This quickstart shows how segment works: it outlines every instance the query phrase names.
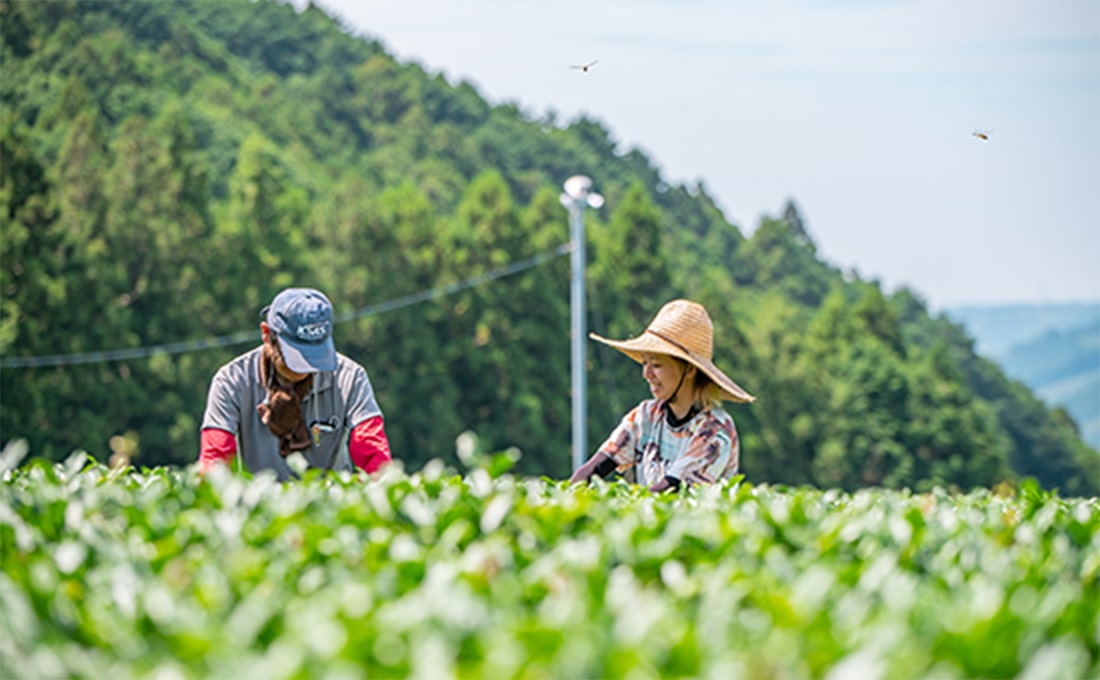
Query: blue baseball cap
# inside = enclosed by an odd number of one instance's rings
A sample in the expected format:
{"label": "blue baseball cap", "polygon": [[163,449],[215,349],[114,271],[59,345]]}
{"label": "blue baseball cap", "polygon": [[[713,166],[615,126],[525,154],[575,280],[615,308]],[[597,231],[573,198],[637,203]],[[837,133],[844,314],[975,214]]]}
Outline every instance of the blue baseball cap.
{"label": "blue baseball cap", "polygon": [[263,311],[268,325],[278,338],[280,350],[287,368],[296,373],[309,373],[335,370],[337,366],[336,352],[332,337],[333,319],[333,308],[327,297],[318,290],[306,288],[288,288],[279,293]]}

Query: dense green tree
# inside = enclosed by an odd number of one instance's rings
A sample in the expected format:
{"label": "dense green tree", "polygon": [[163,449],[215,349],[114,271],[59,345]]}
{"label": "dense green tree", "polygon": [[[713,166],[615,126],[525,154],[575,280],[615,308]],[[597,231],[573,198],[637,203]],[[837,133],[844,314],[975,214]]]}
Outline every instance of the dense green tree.
{"label": "dense green tree", "polygon": [[912,459],[903,444],[904,414],[910,390],[900,363],[893,360],[888,348],[872,338],[860,337],[827,360],[824,367],[828,377],[828,410],[830,417],[823,425],[822,437],[813,464],[815,482],[822,486],[853,489],[865,486],[881,486],[898,487],[910,484]]}
{"label": "dense green tree", "polygon": [[716,326],[716,360],[739,384],[756,397],[756,401],[747,405],[727,405],[726,409],[735,419],[741,441],[741,466],[748,478],[780,481],[790,484],[808,484],[813,482],[813,460],[829,411],[821,406],[828,399],[827,385],[823,384],[818,360],[806,360],[807,349],[804,345],[804,331],[809,313],[775,291],[752,295],[738,304],[729,304],[723,314],[722,307],[708,306]]}
{"label": "dense green tree", "polygon": [[[393,449],[409,468],[416,469],[433,456],[446,456],[453,450],[455,437],[466,428],[460,412],[461,390],[449,371],[446,349],[448,339],[436,331],[448,314],[445,300],[389,310],[376,308],[380,303],[436,288],[443,257],[436,245],[437,219],[425,194],[411,183],[389,188],[369,200],[360,183],[350,182],[326,214],[340,258],[330,269],[321,287],[330,293],[338,312],[352,318],[337,325],[335,337],[339,350],[366,365],[387,423],[387,433]],[[357,310],[376,310],[371,315],[359,316]]]}
{"label": "dense green tree", "polygon": [[[514,293],[513,332],[509,355],[510,370],[517,376],[518,392],[510,418],[503,423],[506,440],[523,451],[524,457],[518,468],[531,474],[546,474],[561,478],[570,474],[571,395],[570,373],[569,296],[570,264],[568,256],[554,256],[545,263],[518,275],[506,284]],[[545,186],[520,215],[521,230],[528,240],[527,252],[548,256],[568,241],[567,216],[559,202],[559,191]]]}
{"label": "dense green tree", "polygon": [[[834,400],[815,462],[817,483],[852,488],[868,484],[924,488],[937,483],[966,488],[1009,477],[1003,438],[999,439],[992,410],[974,398],[951,368],[942,349],[913,349],[921,358],[912,363],[902,340],[898,316],[875,285],[861,284],[853,289],[836,289],[827,297],[809,328],[808,357],[824,371],[818,383],[827,387]],[[852,305],[847,301],[852,293],[859,296]]]}
{"label": "dense green tree", "polygon": [[[47,173],[28,142],[21,125],[6,116],[3,121],[4,133],[0,140],[0,209],[4,218],[3,257],[0,261],[0,284],[3,294],[2,306],[3,314],[0,335],[0,349],[6,356],[17,346],[28,354],[51,352],[47,320],[35,311],[54,308],[64,301],[66,283],[64,269],[56,254],[64,249],[66,231],[56,228],[57,214]],[[77,131],[73,136],[82,137]]]}
{"label": "dense green tree", "polygon": [[815,244],[809,237],[800,219],[795,221],[789,216],[781,220],[765,218],[741,249],[740,263],[745,269],[745,280],[758,287],[775,287],[798,303],[813,307],[819,305],[834,285],[840,282],[839,273],[818,258]]}
{"label": "dense green tree", "polygon": [[914,467],[910,484],[918,488],[940,485],[955,485],[965,489],[1012,477],[1007,457],[1008,441],[999,429],[995,413],[989,405],[979,399],[962,384],[956,371],[948,359],[942,343],[937,343],[911,367],[909,381],[910,387],[905,424],[904,444]]}
{"label": "dense green tree", "polygon": [[665,244],[674,285],[692,299],[717,301],[737,296],[739,285],[749,282],[738,278],[744,269],[739,258],[740,249],[745,240],[738,228],[728,222],[700,182],[693,191],[683,187],[675,187],[658,195],[657,200],[670,223]]}
{"label": "dense green tree", "polygon": [[[46,311],[63,307],[66,293],[65,271],[55,254],[64,247],[65,235],[56,228],[56,209],[47,172],[29,143],[25,129],[8,115],[3,115],[3,133],[0,137],[0,214],[3,218],[0,265],[0,290],[3,296],[0,308],[0,357],[29,356],[66,351],[58,343],[57,336],[49,332],[50,318]],[[26,380],[21,370],[0,370],[0,399],[4,400],[0,413],[0,427],[6,439],[16,436],[24,437],[44,456],[64,453],[56,449],[61,438],[51,435],[46,418],[56,397],[51,392],[65,373],[56,370],[41,376],[36,384]]]}
{"label": "dense green tree", "polygon": [[290,285],[304,285],[309,266],[309,252],[304,223],[307,210],[307,198],[301,188],[294,183],[270,141],[257,132],[243,140],[234,173],[229,180],[230,198],[221,221],[228,246],[235,255],[227,264],[226,274],[229,280],[244,284],[232,298],[222,302],[246,308],[255,308],[269,300],[279,290]]}
{"label": "dense green tree", "polygon": [[[605,337],[623,339],[641,334],[663,304],[677,296],[671,285],[664,244],[664,231],[667,227],[662,214],[644,186],[635,182],[612,211],[606,224],[596,220],[587,220],[591,257],[587,271],[590,311],[587,327]],[[588,356],[596,361],[591,368],[605,376],[592,375],[589,404],[590,449],[598,446],[627,409],[647,397],[637,363],[616,351],[601,346],[588,348]]]}
{"label": "dense green tree", "polygon": [[[480,435],[484,444],[492,449],[521,443],[507,440],[501,435],[501,424],[513,418],[512,410],[525,387],[522,377],[511,370],[516,344],[516,326],[524,310],[538,301],[520,297],[509,281],[503,285],[480,285],[455,294],[448,300],[452,313],[443,330],[450,339],[444,350],[451,378],[463,389],[460,410],[463,422]],[[491,170],[472,181],[448,226],[447,251],[452,255],[443,267],[445,280],[456,282],[489,273],[532,254],[531,244],[521,230],[520,215],[509,188],[499,173]]]}
{"label": "dense green tree", "polygon": [[663,216],[642,184],[634,184],[614,209],[606,225],[594,224],[592,231],[593,237],[591,277],[597,280],[603,297],[602,307],[610,312],[608,331],[616,335],[636,334],[644,328],[673,292],[664,247],[664,232],[668,228]]}

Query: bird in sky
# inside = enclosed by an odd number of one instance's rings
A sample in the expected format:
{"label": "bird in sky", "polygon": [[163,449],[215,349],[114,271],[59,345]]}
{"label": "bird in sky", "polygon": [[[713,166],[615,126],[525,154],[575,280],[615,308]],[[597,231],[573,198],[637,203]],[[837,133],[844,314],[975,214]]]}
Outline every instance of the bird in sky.
{"label": "bird in sky", "polygon": [[598,61],[598,59],[583,65],[571,65],[570,68],[573,69],[580,70],[583,72],[587,73],[593,65],[594,66]]}
{"label": "bird in sky", "polygon": [[989,131],[975,130],[972,135],[984,141],[988,141],[991,134],[992,134],[992,130]]}

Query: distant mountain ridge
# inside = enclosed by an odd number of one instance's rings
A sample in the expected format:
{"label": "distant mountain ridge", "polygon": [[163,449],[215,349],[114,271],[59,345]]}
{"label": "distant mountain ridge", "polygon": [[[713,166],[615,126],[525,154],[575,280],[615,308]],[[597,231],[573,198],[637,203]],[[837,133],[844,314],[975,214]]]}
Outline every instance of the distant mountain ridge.
{"label": "distant mountain ridge", "polygon": [[1068,331],[1087,327],[1100,322],[1100,301],[1046,304],[960,305],[946,308],[944,312],[954,320],[967,326],[974,338],[978,352],[989,357],[1002,358],[1014,347],[1036,339],[1052,331]]}
{"label": "distant mountain ridge", "polygon": [[977,351],[999,363],[1009,376],[1025,383],[1049,404],[1065,408],[1076,421],[1083,439],[1091,446],[1100,450],[1100,302],[1090,303],[1042,304],[1024,304],[993,306],[962,306],[945,310],[948,316],[966,326],[974,338]]}

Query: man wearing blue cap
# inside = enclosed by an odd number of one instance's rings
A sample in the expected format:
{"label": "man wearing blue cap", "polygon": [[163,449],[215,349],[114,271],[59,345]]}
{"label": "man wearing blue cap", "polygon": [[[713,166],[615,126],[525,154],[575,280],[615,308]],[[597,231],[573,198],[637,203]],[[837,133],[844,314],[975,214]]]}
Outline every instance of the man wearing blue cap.
{"label": "man wearing blue cap", "polygon": [[260,323],[263,345],[237,357],[219,369],[211,382],[201,432],[200,467],[205,471],[217,464],[229,464],[239,452],[248,471],[273,470],[281,481],[294,476],[285,458],[299,451],[311,467],[350,471],[357,467],[371,474],[392,458],[383,426],[383,418],[365,368],[336,351],[332,337],[333,306],[321,291],[305,288],[291,288],[281,291],[263,311],[266,319]]}

